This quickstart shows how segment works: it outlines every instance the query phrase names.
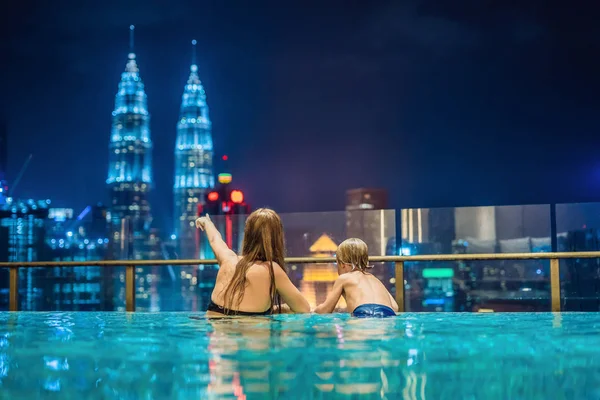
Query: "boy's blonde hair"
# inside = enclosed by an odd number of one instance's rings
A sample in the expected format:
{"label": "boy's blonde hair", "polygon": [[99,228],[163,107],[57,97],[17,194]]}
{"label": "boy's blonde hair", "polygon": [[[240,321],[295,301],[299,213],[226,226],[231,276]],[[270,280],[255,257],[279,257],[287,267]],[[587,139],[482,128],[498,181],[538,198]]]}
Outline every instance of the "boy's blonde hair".
{"label": "boy's blonde hair", "polygon": [[368,265],[368,247],[366,243],[360,239],[356,238],[349,238],[340,244],[337,249],[336,255],[337,263],[352,265],[353,269],[356,269],[364,273],[366,269],[372,268],[373,267]]}

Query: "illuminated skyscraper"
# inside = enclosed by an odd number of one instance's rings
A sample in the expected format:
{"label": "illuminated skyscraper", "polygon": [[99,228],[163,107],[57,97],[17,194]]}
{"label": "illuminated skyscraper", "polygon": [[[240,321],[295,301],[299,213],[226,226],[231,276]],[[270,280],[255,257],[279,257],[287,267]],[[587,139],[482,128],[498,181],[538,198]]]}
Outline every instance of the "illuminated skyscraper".
{"label": "illuminated skyscraper", "polygon": [[198,206],[204,204],[206,192],[214,186],[213,161],[213,145],[211,133],[211,124],[205,91],[199,77],[195,57],[196,40],[192,44],[194,53],[189,77],[183,93],[179,120],[177,126],[177,134],[175,152],[174,207],[175,233],[178,241],[180,258],[198,258],[197,233],[194,222],[198,214]]}
{"label": "illuminated skyscraper", "polygon": [[[0,260],[11,262],[28,262],[45,260],[47,255],[44,240],[46,233],[44,222],[48,215],[48,205],[51,201],[35,201],[31,199],[23,201],[7,198],[5,204],[0,206]],[[44,268],[20,268],[19,273],[19,310],[37,311],[44,309],[44,300],[43,295],[48,293],[48,277],[52,270]],[[0,308],[8,302],[7,272],[3,271],[0,275]]]}
{"label": "illuminated skyscraper", "polygon": [[109,207],[111,216],[110,239],[113,243],[112,256],[116,258],[131,259],[144,259],[144,243],[147,238],[151,221],[150,205],[148,201],[148,194],[152,185],[151,153],[152,147],[149,125],[150,118],[147,108],[147,98],[136,61],[136,56],[133,50],[133,26],[130,26],[130,51],[125,70],[122,74],[115,100],[115,108],[112,114],[112,128],[109,147],[109,166],[107,184],[110,192],[111,200]]}

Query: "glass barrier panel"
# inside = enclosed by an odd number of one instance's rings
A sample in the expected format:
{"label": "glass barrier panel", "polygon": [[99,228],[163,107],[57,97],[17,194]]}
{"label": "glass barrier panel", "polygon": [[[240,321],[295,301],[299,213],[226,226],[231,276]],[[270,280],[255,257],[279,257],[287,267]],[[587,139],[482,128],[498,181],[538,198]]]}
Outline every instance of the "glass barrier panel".
{"label": "glass barrier panel", "polygon": [[[525,205],[517,206],[463,207],[454,208],[401,209],[401,243],[397,250],[400,255],[522,253],[551,252],[550,205]],[[405,263],[405,273],[406,311],[474,311],[487,305],[496,310],[532,311],[532,309],[549,311],[549,263],[532,260],[506,260],[502,261],[439,262]]]}
{"label": "glass barrier panel", "polygon": [[[333,256],[338,245],[347,237],[359,237],[367,243],[370,255],[392,255],[545,252],[551,250],[550,209],[548,205],[425,209],[404,209],[399,212],[401,221],[396,239],[396,212],[392,210],[363,210],[335,212],[282,214],[288,257],[322,257]],[[3,220],[0,233],[9,245],[0,252],[4,261],[89,261],[113,258],[115,254],[130,259],[205,259],[214,258],[203,234],[190,225],[188,236],[164,238],[155,229],[143,240],[134,235],[115,233],[118,237],[110,237],[97,226],[101,218],[86,220],[94,211],[90,211],[79,220],[56,209],[51,212],[54,219],[42,223],[33,217],[22,221]],[[125,310],[125,267],[63,268],[22,268],[19,273],[19,305],[22,310]],[[138,311],[183,310],[205,310],[219,266],[190,266],[145,266],[136,268],[136,305]],[[556,218],[558,251],[599,250],[600,203],[584,204],[561,204],[556,206]],[[561,281],[564,310],[600,310],[598,260],[561,260]],[[314,306],[329,290],[337,275],[336,264],[317,263],[288,265],[288,272],[293,282],[301,288]],[[226,241],[237,252],[241,251],[246,215],[212,217]],[[393,263],[375,265],[374,271],[393,293],[395,289]],[[2,270],[0,276],[7,284],[0,288],[0,307],[8,307],[8,270]],[[405,275],[407,291],[420,283],[410,281],[421,279],[407,262]],[[545,271],[546,265],[539,266],[534,260],[517,263],[529,271]],[[485,267],[474,263],[474,270]],[[98,291],[98,282],[104,287]]]}
{"label": "glass barrier panel", "polygon": [[47,267],[19,268],[19,311],[118,311],[124,308],[124,283],[122,288],[123,300],[121,302],[121,293],[120,270],[124,271],[124,267]]}
{"label": "glass barrier panel", "polygon": [[[600,203],[574,203],[570,204],[556,204],[557,244],[559,252],[589,251],[600,251]],[[600,311],[600,259],[565,259],[560,261],[562,311]]]}
{"label": "glass barrier panel", "polygon": [[527,261],[503,260],[498,261],[436,262],[414,262],[405,264],[405,274],[406,284],[405,293],[406,311],[411,312],[527,312],[550,311],[550,278],[549,261],[545,260]]}
{"label": "glass barrier panel", "polygon": [[8,311],[9,307],[9,268],[0,268],[0,311]]}
{"label": "glass barrier panel", "polygon": [[428,254],[452,254],[458,247],[471,248],[471,253],[514,253],[547,252],[551,250],[550,205],[524,205],[518,206],[463,207],[451,208],[409,209],[401,209],[401,243],[398,253],[405,255]]}
{"label": "glass barrier panel", "polygon": [[167,265],[161,266],[136,268],[136,311],[185,311],[196,312],[205,311],[210,301],[218,270],[218,265],[193,265],[189,266]]}

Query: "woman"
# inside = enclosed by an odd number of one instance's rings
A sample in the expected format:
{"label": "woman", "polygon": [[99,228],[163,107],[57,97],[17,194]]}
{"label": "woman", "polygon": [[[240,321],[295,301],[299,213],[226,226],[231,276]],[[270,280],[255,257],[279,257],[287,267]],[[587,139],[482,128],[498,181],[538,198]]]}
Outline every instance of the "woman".
{"label": "woman", "polygon": [[[297,313],[310,313],[310,305],[291,282],[284,269],[284,257],[285,253],[283,227],[279,216],[271,209],[259,209],[250,214],[246,222],[241,256],[236,255],[225,243],[208,215],[196,219],[196,226],[205,232],[220,267],[208,309],[208,314],[215,313],[227,315],[267,315],[287,309]],[[287,306],[282,306],[280,297]]]}

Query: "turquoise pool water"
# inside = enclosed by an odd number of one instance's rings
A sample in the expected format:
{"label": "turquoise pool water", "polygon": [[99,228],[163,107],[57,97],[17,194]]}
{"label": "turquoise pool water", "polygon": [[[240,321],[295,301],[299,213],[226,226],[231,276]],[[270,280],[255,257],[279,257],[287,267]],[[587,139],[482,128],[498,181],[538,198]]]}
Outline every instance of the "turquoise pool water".
{"label": "turquoise pool water", "polygon": [[304,315],[206,320],[203,314],[177,313],[142,314],[103,313],[0,313],[0,399],[358,399],[600,399],[600,314],[408,314],[385,320],[357,320],[344,315],[316,316]]}

